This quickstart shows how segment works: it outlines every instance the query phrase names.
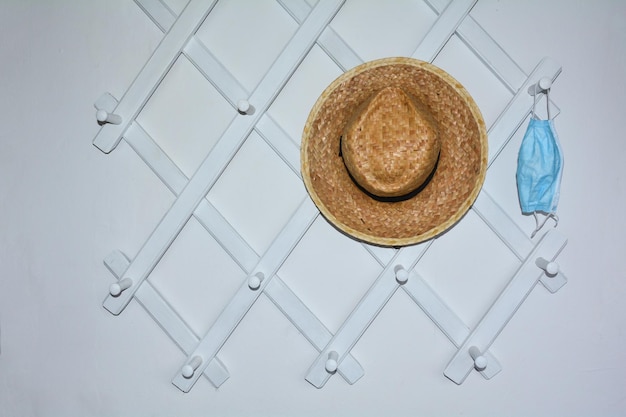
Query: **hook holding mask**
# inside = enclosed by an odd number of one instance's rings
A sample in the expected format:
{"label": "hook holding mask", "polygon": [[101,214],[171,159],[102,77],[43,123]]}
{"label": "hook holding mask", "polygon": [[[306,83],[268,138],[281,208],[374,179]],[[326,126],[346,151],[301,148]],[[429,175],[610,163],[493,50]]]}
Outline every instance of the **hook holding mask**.
{"label": "hook holding mask", "polygon": [[528,93],[533,96],[543,93],[547,92],[551,87],[552,85],[552,81],[551,79],[547,77],[543,77],[536,83],[528,87]]}
{"label": "hook holding mask", "polygon": [[[534,215],[536,227],[532,233],[531,238],[544,226],[548,219],[553,218],[558,225],[558,219],[556,211],[560,194],[560,186],[563,164],[563,157],[553,120],[551,119],[549,93],[553,82],[548,78],[541,78],[538,82],[530,86],[528,90],[529,94],[533,96],[533,104],[529,124],[521,144],[518,156],[518,165],[516,175],[518,194],[522,213]],[[546,93],[547,120],[540,120],[534,111],[539,95]],[[546,216],[543,221],[539,221],[538,212]]]}

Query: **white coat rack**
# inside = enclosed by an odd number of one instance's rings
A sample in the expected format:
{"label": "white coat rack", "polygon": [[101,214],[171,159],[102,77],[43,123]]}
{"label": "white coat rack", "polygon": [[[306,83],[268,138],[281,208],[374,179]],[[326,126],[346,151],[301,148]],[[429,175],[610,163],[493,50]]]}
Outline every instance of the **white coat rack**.
{"label": "white coat rack", "polygon": [[[434,241],[393,250],[363,245],[384,269],[337,332],[333,335],[276,273],[320,213],[307,196],[265,252],[259,256],[205,197],[251,132],[255,130],[299,177],[299,150],[283,129],[265,112],[316,42],[345,71],[363,62],[328,24],[344,4],[342,0],[319,0],[313,8],[304,0],[276,0],[300,26],[252,93],[247,91],[194,35],[215,5],[217,0],[191,0],[178,17],[160,0],[134,0],[164,33],[162,41],[119,101],[106,92],[95,104],[97,120],[101,127],[93,142],[102,152],[109,153],[124,139],[177,198],[174,203],[132,260],[115,250],[103,261],[116,278],[104,302],[104,307],[114,315],[120,314],[133,299],[140,303],[186,355],[178,370],[173,371],[172,384],[187,393],[203,374],[217,388],[229,378],[227,368],[218,358],[220,349],[261,294],[265,294],[320,353],[304,374],[307,381],[319,389],[336,373],[353,385],[365,372],[350,351],[397,290],[404,290],[435,323],[457,349],[444,371],[445,376],[460,385],[473,369],[489,379],[501,370],[500,363],[488,349],[538,282],[554,293],[567,282],[556,261],[567,240],[555,230],[548,231],[536,244],[530,240],[485,190],[481,192],[472,209],[521,262],[506,287],[474,328],[469,328],[441,299],[423,278],[419,262]],[[192,177],[188,178],[135,120],[181,53],[185,55],[237,111],[236,116]],[[193,215],[248,275],[205,335],[197,336],[146,279]],[[549,87],[561,71],[560,66],[549,58],[543,59],[528,76],[519,67],[469,14],[477,0],[425,0],[439,16],[412,56],[431,62],[455,33],[513,95],[489,130],[489,165],[494,161],[530,113],[532,96]]]}

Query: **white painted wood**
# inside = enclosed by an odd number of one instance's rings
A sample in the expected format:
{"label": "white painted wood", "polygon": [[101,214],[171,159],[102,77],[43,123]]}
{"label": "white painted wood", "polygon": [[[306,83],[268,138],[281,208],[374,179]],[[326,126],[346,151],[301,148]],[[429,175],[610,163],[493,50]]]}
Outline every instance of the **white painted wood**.
{"label": "white painted wood", "polygon": [[122,117],[119,115],[114,113],[110,113],[104,110],[98,110],[96,114],[96,118],[101,125],[104,124],[111,124],[118,125],[122,123]]}
{"label": "white painted wood", "polygon": [[[471,208],[490,228],[500,239],[515,255],[520,261],[524,261],[533,249],[534,245],[532,241],[493,199],[484,188]],[[564,272],[560,271],[555,277],[541,277],[540,282],[553,294],[568,282]]]}
{"label": "white painted wood", "polygon": [[552,80],[546,77],[539,79],[538,82],[528,87],[528,94],[533,96],[535,95],[542,94],[549,90],[551,88],[552,84]]}
{"label": "white painted wood", "polygon": [[[259,256],[207,199],[202,199],[193,214],[194,216],[238,264],[244,271],[249,272],[258,261]],[[187,184],[188,179],[185,175],[143,129],[136,121],[129,127],[125,139],[133,149],[170,190],[175,195],[179,195]]]}
{"label": "white painted wood", "polygon": [[[364,62],[350,46],[346,44],[340,36],[329,26],[322,32],[318,41],[319,45],[338,66],[344,71],[346,71]],[[311,8],[305,0],[278,0],[278,1],[299,24],[307,15]]]}
{"label": "white painted wood", "polygon": [[251,96],[250,101],[258,110],[254,115],[236,117],[198,169],[132,262],[124,275],[132,279],[135,284],[117,297],[107,296],[103,306],[113,314],[119,314],[126,306],[140,285],[154,268],[193,213],[200,202],[215,182],[226,165],[232,158],[252,129],[262,113],[266,110],[310,49],[323,29],[337,12],[342,4],[343,0],[321,0],[293,36]]}
{"label": "white painted wood", "polygon": [[303,21],[311,10],[311,6],[304,0],[276,0],[299,24]]}
{"label": "white painted wood", "polygon": [[[191,353],[198,342],[199,338],[148,281],[137,292],[136,297],[138,301],[156,322],[185,354]],[[216,356],[208,365],[203,373],[207,378],[216,388],[222,385],[229,377],[229,373],[225,367]],[[119,279],[127,268],[129,263],[128,258],[121,252],[116,250],[105,258],[104,263],[114,276]]]}
{"label": "white painted wood", "polygon": [[478,0],[458,0],[450,2],[440,14],[432,27],[411,56],[428,62],[432,62],[456,30],[460,23],[464,20]]}
{"label": "white painted wood", "polygon": [[189,362],[188,364],[184,366],[181,373],[186,378],[191,378],[202,364],[203,361],[201,357],[197,356],[194,356]]}
{"label": "white painted wood", "polygon": [[129,288],[132,284],[132,280],[129,278],[124,278],[115,283],[110,286],[110,291],[109,291],[112,296],[116,296],[120,295],[123,291]]}
{"label": "white painted wood", "polygon": [[306,380],[317,388],[322,388],[332,375],[326,369],[325,365],[330,351],[338,352],[338,361],[339,365],[358,341],[398,288],[396,277],[395,266],[400,265],[409,271],[420,258],[429,245],[420,245],[418,246],[409,246],[398,250],[394,258],[381,273],[341,327],[310,367],[306,375]]}
{"label": "white painted wood", "polygon": [[[475,20],[471,15],[468,15],[458,27],[456,33],[459,37],[503,83],[514,94],[524,82],[527,76],[517,64],[489,35]],[[448,0],[425,0],[428,5],[439,15],[448,5]]]}
{"label": "white painted wood", "polygon": [[[308,309],[276,276],[271,284],[265,289],[266,294],[287,317],[315,347],[319,350],[330,340],[331,334]],[[203,200],[194,213],[197,220],[209,231],[231,256],[246,272],[250,272],[260,258],[207,200]],[[185,176],[154,142],[138,123],[133,123],[125,139],[147,164],[168,187],[176,195],[183,189],[187,181]],[[282,146],[295,148],[295,154],[291,159],[293,163],[299,161],[299,153],[295,145],[273,121],[266,113],[256,128],[272,136],[272,141],[270,145],[277,142],[277,137],[283,135],[282,140],[287,140]],[[363,368],[349,355],[338,371],[349,383],[354,384],[363,374]],[[284,148],[279,154],[287,153]]]}
{"label": "white painted wood", "polygon": [[162,32],[167,32],[174,23],[176,19],[176,15],[167,5],[163,0],[134,0],[135,2],[146,14],[159,28]]}
{"label": "white painted wood", "polygon": [[338,352],[338,363],[341,363],[346,353],[350,351],[398,288],[398,284],[395,280],[395,275],[392,264],[379,277],[333,338],[328,344],[326,348],[322,351],[307,373],[306,380],[317,388],[322,388],[332,375],[326,369],[326,361],[330,352],[333,351]]}
{"label": "white painted wood", "polygon": [[[268,297],[285,315],[318,351],[321,351],[332,338],[332,334],[321,322],[302,302],[278,276],[275,276],[265,289],[265,293]],[[353,384],[364,375],[364,370],[352,355],[348,354],[338,367],[337,371],[349,384]]]}
{"label": "white painted wood", "polygon": [[[280,92],[281,86],[283,86],[316,41],[324,29],[343,5],[344,0],[320,0],[315,7],[308,15],[292,38],[289,44],[286,46],[264,78],[267,82],[260,84],[255,91],[254,94],[262,92],[273,99]],[[282,71],[273,69],[282,67],[289,68],[289,71]],[[254,106],[256,100],[250,100]],[[278,86],[275,88],[270,88],[273,86]]]}
{"label": "white painted wood", "polygon": [[428,284],[424,280],[415,269],[413,275],[403,287],[403,289],[413,300],[431,319],[454,344],[458,346],[463,342],[469,333],[469,329],[448,307]]}
{"label": "white painted wood", "polygon": [[98,111],[103,110],[108,113],[112,113],[115,109],[119,101],[108,92],[101,95],[98,99],[94,104],[94,106]]}
{"label": "white painted wood", "polygon": [[482,352],[487,350],[513,316],[545,271],[536,266],[535,262],[538,257],[554,260],[568,241],[556,231],[552,230],[547,232],[519,269],[495,302],[461,346],[444,371],[445,376],[457,384],[461,384],[467,377],[475,365],[468,348],[475,346]]}
{"label": "white painted wood", "polygon": [[320,46],[337,65],[344,71],[346,71],[361,64],[364,61],[358,55],[349,45],[345,43],[343,39],[329,26],[322,33],[318,42]]}
{"label": "white painted wood", "polygon": [[260,287],[262,283],[265,278],[264,274],[260,272],[258,272],[253,275],[249,276],[247,282],[250,289],[255,291],[260,289]]}
{"label": "white painted wood", "polygon": [[[203,200],[194,213],[197,220],[209,231],[231,256],[246,272],[250,272],[259,259],[257,255],[207,200]],[[125,139],[146,163],[168,187],[176,195],[183,189],[187,182],[187,178],[154,142],[138,123],[134,123],[129,129]],[[266,288],[266,293],[315,347],[321,349],[330,338],[331,334],[315,317],[301,301],[282,284],[280,280],[275,280],[279,282]],[[299,161],[299,152],[295,145],[266,113],[257,125],[258,131],[272,137],[271,146],[278,142],[282,142],[281,150],[278,155],[290,154],[291,158],[283,158],[286,162],[290,161],[296,165]],[[345,360],[338,372],[352,384],[364,374],[360,364],[350,357]]]}
{"label": "white painted wood", "polygon": [[[198,38],[194,34],[184,47],[182,52],[233,106],[242,98],[247,98],[250,94],[210,52]],[[161,0],[135,0],[151,19],[163,32],[167,32],[176,19],[175,13]]]}
{"label": "white painted wood", "polygon": [[[203,372],[205,364],[216,356],[219,350],[254,303],[274,276],[284,261],[319,214],[316,207],[309,199],[305,199],[298,209],[259,261],[250,276],[261,272],[265,278],[259,282],[259,287],[255,290],[250,290],[248,283],[249,277],[245,279],[237,292],[225,308],[180,369],[171,382],[183,392],[188,392],[199,378],[198,372]],[[202,357],[203,363],[198,367],[198,371],[189,377],[183,376],[183,369],[196,356]]]}
{"label": "white painted wood", "polygon": [[488,359],[484,356],[476,346],[469,347],[469,353],[472,358],[474,362],[474,368],[478,371],[482,371],[488,367],[489,363]]}
{"label": "white painted wood", "polygon": [[[424,312],[440,329],[457,348],[461,346],[470,333],[469,327],[463,323],[461,319],[452,311],[418,273],[416,270],[419,266],[419,264],[412,270],[412,275],[402,287],[402,288]],[[502,370],[501,366],[499,362],[489,351],[482,353],[489,362],[489,366],[484,368],[480,373],[487,379],[490,379]]]}
{"label": "white painted wood", "polygon": [[255,128],[257,132],[295,174],[301,178],[300,165],[300,149],[291,139],[283,129],[266,113],[260,119]]}
{"label": "white painted wood", "polygon": [[[398,249],[394,248],[390,248],[377,246],[368,244],[366,243],[361,244],[379,264],[384,267],[391,261],[396,254]],[[422,243],[421,245],[426,243]]]}
{"label": "white painted wood", "polygon": [[468,17],[459,26],[457,30],[457,35],[476,55],[504,85],[511,93],[515,93],[524,82],[526,78],[526,74],[522,70],[517,64],[487,33],[473,18]]}
{"label": "white painted wood", "polygon": [[117,125],[103,125],[93,141],[94,145],[104,152],[109,153],[118,145],[126,130],[138,115],[176,60],[184,46],[195,33],[215,4],[216,0],[190,0],[189,3],[164,37],[159,45],[119,102],[114,112],[122,116],[123,122]]}
{"label": "white painted wood", "polygon": [[[471,15],[467,15],[457,28],[456,33],[459,37],[503,84],[512,93],[518,92],[527,81],[527,75],[519,66],[485,30],[476,21]],[[448,3],[446,0],[424,0],[438,15],[447,7]],[[556,104],[551,101],[551,107],[555,109],[554,115],[558,115],[561,111]]]}
{"label": "white painted wood", "polygon": [[500,239],[515,255],[522,262],[533,249],[533,243],[521,229],[493,199],[483,187],[472,207],[473,211],[481,218]]}
{"label": "white painted wood", "polygon": [[[284,131],[268,114],[264,114],[256,125],[255,129],[266,142],[281,158],[291,169],[297,175],[301,178],[300,165],[300,149],[289,137]],[[394,249],[380,247],[363,243],[364,247],[379,263],[383,267],[391,260],[395,253]]]}
{"label": "white painted wood", "polygon": [[559,264],[553,261],[549,261],[542,257],[540,257],[536,259],[535,264],[540,268],[544,270],[548,276],[552,277],[556,275],[559,271],[560,267]]}
{"label": "white painted wood", "polygon": [[561,73],[561,66],[550,58],[544,58],[535,68],[498,118],[490,128],[488,132],[489,140],[489,157],[490,165],[499,154],[529,114],[532,106],[532,97],[528,95],[528,87],[537,83],[540,79],[545,77],[554,80]]}
{"label": "white painted wood", "polygon": [[[283,313],[287,316],[308,340],[319,350],[330,340],[331,334],[296,296],[278,279],[274,278],[273,284],[266,288],[266,293]],[[207,200],[203,200],[194,213],[197,220],[209,231],[231,256],[246,272],[250,272],[258,262],[259,257]],[[176,195],[183,189],[187,182],[187,178],[154,142],[138,123],[133,123],[125,139],[146,163],[168,187]],[[338,372],[352,384],[363,375],[363,371],[358,362],[350,357],[345,360]],[[274,143],[277,136],[285,133],[266,115],[260,120],[265,120],[269,124]],[[297,148],[295,159],[298,160],[299,154]],[[295,144],[285,137],[295,149]],[[128,267],[127,261],[124,268]]]}
{"label": "white painted wood", "polygon": [[540,283],[551,293],[555,293],[567,283],[567,278],[565,274],[560,270],[555,276],[542,275],[540,279]]}
{"label": "white painted wood", "polygon": [[239,101],[248,99],[249,93],[230,73],[210,52],[197,37],[193,37],[186,45],[183,51],[185,55],[217,90],[236,108]]}

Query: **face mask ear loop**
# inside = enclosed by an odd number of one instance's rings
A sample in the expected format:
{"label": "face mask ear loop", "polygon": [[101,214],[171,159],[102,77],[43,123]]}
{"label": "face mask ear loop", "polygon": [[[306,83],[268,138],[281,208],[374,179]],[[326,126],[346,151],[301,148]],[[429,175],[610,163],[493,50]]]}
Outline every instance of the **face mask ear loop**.
{"label": "face mask ear loop", "polygon": [[550,103],[549,94],[550,90],[549,87],[546,91],[546,100],[547,112],[547,116],[548,120],[551,120],[550,109]]}
{"label": "face mask ear loop", "polygon": [[536,226],[535,230],[531,233],[531,240],[535,236],[538,231],[542,229],[545,224],[546,224],[547,220],[551,218],[554,219],[555,223],[554,228],[558,225],[559,220],[558,216],[554,213],[550,213],[546,215],[540,225],[538,217],[536,210],[533,214],[535,220]]}
{"label": "face mask ear loop", "polygon": [[537,100],[537,95],[539,94],[534,94],[533,97],[533,104],[531,114],[531,118],[533,119],[537,119],[537,117],[535,111],[536,104]]}

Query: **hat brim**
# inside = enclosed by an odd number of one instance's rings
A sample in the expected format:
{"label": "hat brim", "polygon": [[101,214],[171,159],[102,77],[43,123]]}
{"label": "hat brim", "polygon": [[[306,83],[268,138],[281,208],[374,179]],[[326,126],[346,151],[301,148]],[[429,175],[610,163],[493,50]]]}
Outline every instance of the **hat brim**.
{"label": "hat brim", "polygon": [[[359,240],[382,246],[404,246],[425,241],[447,230],[465,214],[475,200],[483,184],[487,167],[487,135],[484,120],[474,100],[458,81],[436,66],[412,58],[387,58],[362,64],[345,73],[337,79],[322,93],[310,113],[305,126],[301,146],[301,167],[304,183],[312,199],[325,217],[340,230]],[[352,180],[339,153],[342,130],[356,109],[375,92],[389,86],[399,87],[415,96],[428,108],[439,129],[441,148],[438,165],[429,183],[415,196],[400,202],[379,201],[367,195]]]}

